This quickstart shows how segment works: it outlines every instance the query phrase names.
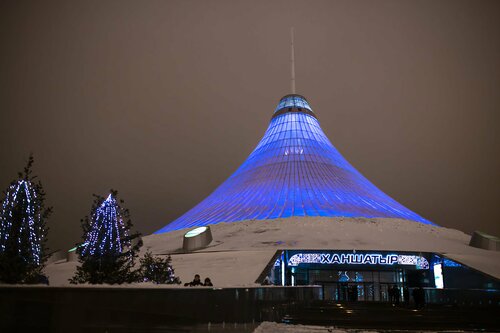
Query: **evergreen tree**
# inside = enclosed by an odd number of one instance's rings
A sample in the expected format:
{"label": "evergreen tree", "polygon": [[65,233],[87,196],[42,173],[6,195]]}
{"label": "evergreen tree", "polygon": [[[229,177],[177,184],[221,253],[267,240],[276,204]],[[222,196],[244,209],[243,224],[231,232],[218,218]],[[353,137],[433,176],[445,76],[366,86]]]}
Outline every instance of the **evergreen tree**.
{"label": "evergreen tree", "polygon": [[159,284],[180,284],[181,282],[178,277],[175,276],[173,268],[171,264],[171,259],[170,254],[167,258],[163,259],[159,257],[154,257],[149,250],[140,261],[141,265],[141,275],[144,282],[151,282]]}
{"label": "evergreen tree", "polygon": [[123,200],[117,201],[117,191],[112,190],[106,199],[100,196],[94,195],[95,199],[91,209],[91,215],[82,219],[83,237],[83,243],[78,247],[77,251],[81,265],[77,267],[75,275],[70,281],[71,283],[110,284],[117,284],[137,282],[140,278],[140,269],[134,269],[135,261],[139,249],[142,245],[139,233],[130,234],[130,230],[133,226],[130,218],[128,209],[124,209],[120,204],[123,204]]}
{"label": "evergreen tree", "polygon": [[51,207],[45,207],[45,194],[41,182],[36,180],[36,176],[32,176],[32,167],[35,159],[30,155],[24,170],[18,174],[18,179],[12,181],[5,193],[0,214],[0,282],[7,283],[32,283],[49,282],[42,272],[47,258],[48,249],[46,245],[46,238],[47,234],[46,221],[52,211]]}

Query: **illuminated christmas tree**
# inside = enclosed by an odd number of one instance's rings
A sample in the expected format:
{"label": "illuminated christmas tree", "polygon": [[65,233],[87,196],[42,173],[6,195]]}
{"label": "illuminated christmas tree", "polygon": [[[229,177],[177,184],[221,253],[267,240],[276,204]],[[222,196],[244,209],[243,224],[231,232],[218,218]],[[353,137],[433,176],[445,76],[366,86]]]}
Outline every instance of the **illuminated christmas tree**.
{"label": "illuminated christmas tree", "polygon": [[84,240],[77,250],[81,264],[77,269],[75,276],[69,281],[73,283],[83,283],[100,284],[104,283],[117,284],[136,282],[140,279],[140,271],[134,268],[137,253],[142,244],[139,233],[130,234],[132,223],[129,216],[129,211],[121,206],[124,202],[118,200],[116,191],[112,191],[106,199],[95,195],[95,200],[92,207],[90,217],[86,216],[82,221],[83,235]]}
{"label": "illuminated christmas tree", "polygon": [[36,177],[32,175],[33,156],[30,156],[27,164],[16,180],[12,181],[5,194],[0,215],[0,281],[6,283],[47,283],[47,279],[42,272],[46,260],[47,249],[45,245],[47,232],[45,222],[53,209],[44,207],[45,193],[40,182],[35,181]]}

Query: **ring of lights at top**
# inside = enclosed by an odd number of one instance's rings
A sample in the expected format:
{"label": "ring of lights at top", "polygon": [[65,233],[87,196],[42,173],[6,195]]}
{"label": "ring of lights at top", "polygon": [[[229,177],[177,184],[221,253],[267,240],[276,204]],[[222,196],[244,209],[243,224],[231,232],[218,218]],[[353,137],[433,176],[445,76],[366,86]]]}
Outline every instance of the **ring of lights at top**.
{"label": "ring of lights at top", "polygon": [[280,101],[273,114],[272,119],[285,113],[294,112],[299,112],[307,114],[317,118],[305,97],[295,94],[287,95],[283,97]]}
{"label": "ring of lights at top", "polygon": [[279,102],[264,136],[247,159],[232,175],[204,200],[180,217],[155,233],[160,233],[187,228],[204,226],[224,222],[234,222],[251,219],[262,220],[300,216],[398,218],[429,224],[434,224],[402,205],[381,191],[346,161],[324,134],[314,113],[306,99],[302,95],[285,95]]}

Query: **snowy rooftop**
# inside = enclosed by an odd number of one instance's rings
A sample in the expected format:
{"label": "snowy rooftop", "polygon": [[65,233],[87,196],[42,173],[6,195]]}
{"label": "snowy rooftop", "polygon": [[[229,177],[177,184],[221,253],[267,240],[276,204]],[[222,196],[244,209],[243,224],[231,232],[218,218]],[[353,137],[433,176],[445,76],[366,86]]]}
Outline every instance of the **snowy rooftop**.
{"label": "snowy rooftop", "polygon": [[[144,245],[142,252],[149,248],[155,255],[171,254],[174,269],[183,282],[190,281],[195,274],[199,274],[203,277],[209,276],[217,287],[242,286],[252,286],[271,259],[276,251],[282,249],[318,249],[414,251],[442,253],[450,258],[500,279],[500,252],[484,250],[468,246],[470,236],[457,230],[423,224],[407,220],[380,218],[354,218],[292,217],[292,218],[269,220],[250,220],[234,223],[221,223],[211,226],[213,241],[207,248],[188,254],[182,253],[183,236],[189,229],[180,230],[143,237]],[[67,279],[72,276],[76,262],[50,264],[46,269],[52,285],[67,285]]]}

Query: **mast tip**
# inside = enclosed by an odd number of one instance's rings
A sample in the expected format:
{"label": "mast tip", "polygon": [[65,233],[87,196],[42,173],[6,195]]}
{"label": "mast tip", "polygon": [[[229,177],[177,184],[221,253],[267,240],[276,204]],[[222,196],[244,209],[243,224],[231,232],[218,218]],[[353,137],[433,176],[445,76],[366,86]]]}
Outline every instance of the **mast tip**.
{"label": "mast tip", "polygon": [[295,80],[295,69],[294,42],[294,28],[292,27],[290,28],[291,36],[291,82],[291,93],[294,94],[296,93]]}

